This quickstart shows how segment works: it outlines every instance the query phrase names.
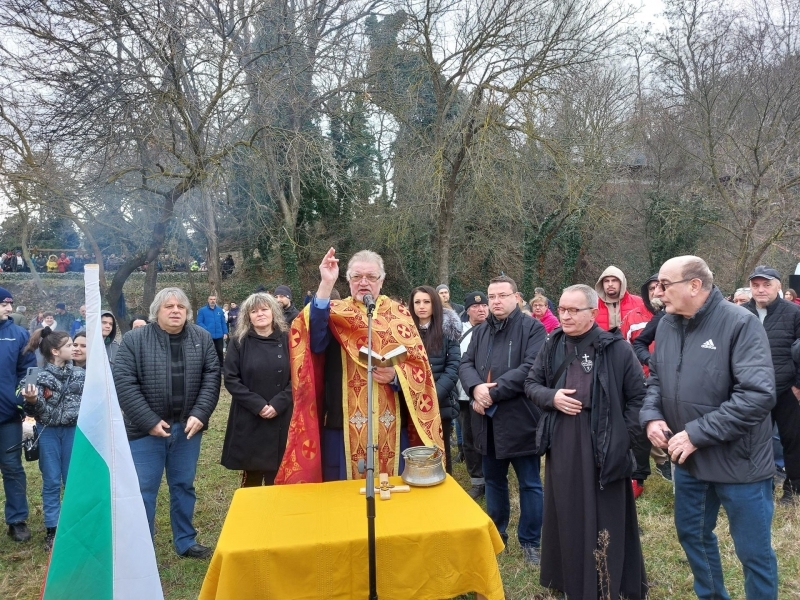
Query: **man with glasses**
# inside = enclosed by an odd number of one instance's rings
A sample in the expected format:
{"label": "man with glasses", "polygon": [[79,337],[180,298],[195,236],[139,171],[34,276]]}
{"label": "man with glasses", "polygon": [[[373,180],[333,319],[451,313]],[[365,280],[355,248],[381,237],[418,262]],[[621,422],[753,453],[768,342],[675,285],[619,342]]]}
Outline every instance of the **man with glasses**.
{"label": "man with glasses", "polygon": [[660,269],[656,296],[663,300],[667,312],[658,327],[645,400],[639,419],[653,445],[666,449],[674,463],[675,523],[678,536],[694,575],[694,591],[700,599],[729,599],[724,583],[715,528],[720,505],[726,510],[737,556],[743,565],[745,597],[776,600],[778,596],[778,577],[776,557],[771,545],[771,525],[773,513],[772,480],[774,472],[770,412],[775,404],[775,377],[766,333],[755,316],[742,307],[726,301],[713,283],[713,276],[704,260],[694,256],[683,256],[668,260]]}
{"label": "man with glasses", "polygon": [[[603,597],[645,599],[648,589],[640,540],[634,495],[629,482],[635,465],[630,456],[633,440],[644,437],[638,419],[645,389],[642,371],[631,348],[618,332],[606,332],[596,325],[598,298],[596,291],[585,285],[575,285],[564,289],[558,308],[562,328],[552,331],[525,381],[526,396],[547,414],[553,428],[543,427],[551,432],[545,467],[545,489],[542,540],[541,584],[565,593],[568,598],[596,598],[601,588]],[[608,544],[604,557],[606,580],[599,581],[595,554],[601,532],[606,532]]]}
{"label": "man with glasses", "polygon": [[339,275],[339,260],[331,247],[319,266],[321,280],[315,296],[293,322],[290,335],[292,379],[294,406],[286,450],[275,483],[314,482],[364,478],[358,462],[367,456],[367,383],[366,358],[360,351],[368,341],[367,299],[374,301],[372,351],[383,356],[402,345],[408,350],[405,358],[394,366],[375,366],[373,373],[374,430],[378,440],[376,467],[382,474],[399,475],[404,467],[401,451],[410,446],[423,445],[444,447],[435,385],[422,341],[408,309],[380,293],[386,275],[382,258],[375,252],[364,250],[353,255],[348,263],[347,275],[351,296],[342,300],[332,300],[331,296]]}
{"label": "man with glasses", "polygon": [[612,265],[607,268],[600,276],[596,282],[595,289],[600,299],[596,321],[599,327],[606,330],[610,330],[620,327],[625,316],[632,310],[638,307],[644,307],[642,297],[631,294],[627,291],[627,281],[623,272],[618,268]]}
{"label": "man with glasses", "polygon": [[780,274],[775,269],[762,265],[756,267],[749,278],[750,288],[754,297],[743,307],[760,318],[769,341],[775,374],[776,394],[776,404],[772,411],[772,417],[777,426],[783,451],[786,478],[783,483],[783,495],[780,501],[784,506],[800,499],[800,403],[800,366],[793,360],[792,347],[800,338],[800,306],[782,298]]}
{"label": "man with glasses", "polygon": [[538,565],[542,520],[542,488],[540,476],[540,459],[536,452],[536,429],[540,411],[525,399],[524,382],[540,348],[546,339],[546,330],[540,321],[525,316],[518,307],[515,281],[505,275],[490,280],[487,295],[490,313],[485,322],[475,327],[470,342],[459,369],[460,382],[471,399],[471,417],[475,449],[482,455],[487,510],[505,543],[508,538],[506,531],[511,516],[507,474],[509,465],[513,466],[519,483],[520,513],[517,533],[527,564]]}

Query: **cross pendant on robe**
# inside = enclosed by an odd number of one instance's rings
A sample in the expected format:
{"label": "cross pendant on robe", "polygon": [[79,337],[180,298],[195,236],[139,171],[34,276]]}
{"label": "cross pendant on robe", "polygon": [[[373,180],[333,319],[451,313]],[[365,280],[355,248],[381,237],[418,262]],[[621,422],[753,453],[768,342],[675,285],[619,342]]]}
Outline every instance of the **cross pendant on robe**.
{"label": "cross pendant on robe", "polygon": [[589,358],[590,358],[588,354],[584,354],[582,357],[582,358],[584,362],[589,360]]}

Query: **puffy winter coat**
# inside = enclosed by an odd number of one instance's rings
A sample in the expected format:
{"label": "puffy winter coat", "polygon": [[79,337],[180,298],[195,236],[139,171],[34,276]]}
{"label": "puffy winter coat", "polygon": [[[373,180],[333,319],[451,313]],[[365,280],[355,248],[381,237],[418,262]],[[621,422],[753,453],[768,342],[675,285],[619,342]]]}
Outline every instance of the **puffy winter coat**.
{"label": "puffy winter coat", "polygon": [[32,404],[25,401],[25,410],[27,414],[35,417],[38,423],[48,426],[76,426],[85,379],[85,369],[67,364],[62,367],[58,367],[52,363],[46,362],[39,373],[37,380],[38,394],[36,402]]}
{"label": "puffy winter coat", "polygon": [[[591,426],[593,451],[601,485],[624,478],[630,478],[637,464],[632,449],[634,438],[644,436],[638,420],[645,392],[644,376],[630,345],[626,343],[618,331],[611,333],[603,331],[594,343],[596,350],[594,369],[594,381],[591,402]],[[553,380],[554,372],[565,358],[565,333],[559,328],[551,334],[539,354],[525,381],[526,396],[543,410],[556,411],[553,402],[556,391],[563,387],[564,374],[560,382]]]}
{"label": "puffy winter coat", "polygon": [[766,333],[757,318],[744,308],[726,301],[715,286],[703,306],[689,320],[674,314],[666,314],[658,324],[655,350],[651,357],[647,393],[640,414],[640,423],[645,428],[650,421],[664,420],[674,434],[685,430],[696,449],[679,468],[686,468],[694,478],[704,481],[723,483],[743,483],[760,481],[772,477],[775,471],[771,438],[772,428],[770,413],[776,402],[774,372]]}
{"label": "puffy winter coat", "polygon": [[552,331],[560,326],[560,322],[550,309],[548,308],[542,318],[540,319],[534,316],[534,317],[541,321],[544,326],[546,331],[548,334]]}
{"label": "puffy winter coat", "polygon": [[517,307],[505,320],[498,320],[491,314],[485,322],[474,328],[469,346],[461,361],[459,376],[462,386],[472,399],[475,386],[486,382],[491,372],[491,381],[497,384],[489,393],[496,407],[493,417],[482,416],[470,408],[475,446],[481,454],[486,455],[488,451],[488,419],[492,419],[494,450],[498,459],[530,455],[536,452],[535,431],[541,411],[526,399],[524,388],[525,379],[547,335],[541,322],[524,314]]}
{"label": "puffy winter coat", "polygon": [[[172,422],[170,350],[169,335],[156,324],[152,323],[130,331],[124,335],[113,368],[114,380],[129,439],[136,439],[148,435],[150,430],[162,420]],[[182,346],[184,358],[184,406],[179,421],[184,424],[191,415],[197,418],[204,424],[205,430],[218,401],[220,378],[218,361],[213,342],[207,331],[187,322]]]}
{"label": "puffy winter coat", "polygon": [[[438,353],[427,352],[428,357],[436,388],[441,417],[444,420],[451,420],[457,418],[459,413],[457,398],[456,385],[458,381],[458,372],[461,356],[459,341],[461,333],[461,322],[457,314],[453,310],[445,309],[443,323],[443,340],[442,347]],[[420,334],[424,341],[427,335],[427,330],[421,329]]]}
{"label": "puffy winter coat", "polygon": [[[276,331],[266,338],[258,335],[251,330],[240,342],[233,340],[229,343],[225,359],[225,386],[231,395],[231,405],[222,452],[221,464],[230,469],[253,471],[277,471],[285,451],[293,406],[289,355],[288,334]],[[262,418],[258,413],[270,404],[277,412],[277,416],[269,419]]]}
{"label": "puffy winter coat", "polygon": [[[630,294],[627,290],[627,281],[623,272],[616,267],[610,266],[601,274],[596,283],[595,288],[598,294],[600,300],[598,304],[598,314],[596,320],[597,325],[606,330],[610,329],[610,321],[609,310],[616,310],[618,303],[619,317],[618,321],[614,323],[614,327],[620,326],[627,313],[637,307],[643,307],[644,303],[641,297]],[[618,278],[621,283],[622,297],[617,301],[611,302],[605,294],[602,282],[604,278],[609,276]]]}
{"label": "puffy winter coat", "polygon": [[210,335],[212,339],[219,339],[228,333],[228,328],[224,312],[221,307],[217,305],[213,308],[207,305],[198,310],[196,320],[196,324],[206,330]]}
{"label": "puffy winter coat", "polygon": [[[13,421],[20,421],[23,413],[22,408],[23,400],[17,392],[19,382],[25,377],[28,367],[36,367],[36,358],[33,352],[22,353],[29,340],[30,334],[24,329],[18,326],[10,319],[0,320],[0,425]],[[0,448],[0,452],[4,452],[6,448]]]}
{"label": "puffy winter coat", "polygon": [[[775,375],[776,394],[780,395],[792,386],[800,387],[800,365],[793,360],[791,349],[796,340],[800,339],[800,306],[778,296],[774,301],[767,306],[767,313],[763,323],[768,338]],[[758,313],[754,299],[750,299],[743,307],[758,317]]]}

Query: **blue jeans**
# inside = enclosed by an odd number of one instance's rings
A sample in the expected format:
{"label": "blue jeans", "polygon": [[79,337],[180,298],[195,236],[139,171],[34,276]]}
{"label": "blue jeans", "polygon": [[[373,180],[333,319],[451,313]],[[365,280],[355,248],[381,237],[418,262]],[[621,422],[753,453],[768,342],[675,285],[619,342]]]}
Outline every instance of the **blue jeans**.
{"label": "blue jeans", "polygon": [[28,517],[28,505],[26,495],[26,477],[21,458],[22,452],[21,448],[14,452],[7,454],[6,449],[20,443],[22,439],[22,424],[20,420],[0,424],[0,472],[2,476],[5,498],[5,521],[9,524],[14,524],[26,521]]}
{"label": "blue jeans", "polygon": [[157,497],[162,477],[165,469],[170,498],[170,517],[174,548],[178,554],[182,554],[195,543],[196,531],[193,526],[193,516],[196,499],[194,483],[202,436],[202,432],[196,433],[191,439],[187,439],[183,424],[176,422],[172,425],[170,437],[158,437],[149,435],[129,442],[152,537],[155,532],[155,518]]}
{"label": "blue jeans", "polygon": [[490,442],[488,446],[488,452],[482,459],[487,511],[505,542],[508,537],[506,531],[510,516],[510,505],[508,485],[508,471],[509,465],[513,466],[519,483],[520,513],[518,528],[518,538],[521,546],[539,547],[541,538],[543,503],[543,494],[540,476],[540,456],[531,455],[506,459],[496,459],[494,445]]}
{"label": "blue jeans", "polygon": [[692,477],[684,467],[676,466],[674,471],[675,493],[675,522],[679,540],[690,564],[694,577],[694,590],[699,600],[730,600],[724,582],[717,539],[714,533],[720,506],[725,508],[736,553],[743,567],[745,595],[748,600],[778,600],[778,576],[776,556],[771,546],[771,525],[773,514],[772,478],[753,483],[729,484],[705,482]]}
{"label": "blue jeans", "polygon": [[69,464],[71,456],[76,427],[49,426],[43,428],[39,441],[40,452],[39,465],[42,476],[42,497],[45,528],[57,527],[60,513],[62,485],[66,485]]}

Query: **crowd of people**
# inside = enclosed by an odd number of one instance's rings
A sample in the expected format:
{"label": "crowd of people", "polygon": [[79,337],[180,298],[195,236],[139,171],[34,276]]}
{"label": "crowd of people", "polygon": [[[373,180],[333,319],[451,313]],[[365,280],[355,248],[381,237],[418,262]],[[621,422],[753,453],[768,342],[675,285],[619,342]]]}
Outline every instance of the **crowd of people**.
{"label": "crowd of people", "polygon": [[[70,250],[65,252],[52,253],[40,252],[33,252],[30,257],[36,271],[42,273],[52,273],[83,272],[85,264],[97,264],[96,254]],[[156,260],[156,267],[158,272],[188,272],[207,271],[207,262],[192,258],[180,258],[170,254],[163,254]],[[30,272],[29,264],[25,261],[21,250],[8,250],[0,255],[0,272]],[[128,260],[128,256],[112,253],[103,258],[104,269],[109,272],[115,272]],[[235,261],[230,253],[224,259],[220,259],[220,267],[223,278],[232,275],[235,269]],[[136,270],[140,271],[146,271],[148,267],[147,262]]]}
{"label": "crowd of people", "polygon": [[[242,302],[219,305],[212,294],[193,320],[190,301],[179,287],[158,291],[147,316],[137,316],[119,341],[113,314],[102,313],[103,334],[152,535],[160,481],[166,472],[174,550],[183,557],[207,559],[214,550],[198,542],[193,523],[196,496],[194,486],[202,438],[224,385],[232,397],[220,463],[241,473],[242,487],[361,478],[358,463],[367,451],[367,376],[361,348],[366,341],[367,309],[372,314],[373,350],[381,355],[402,345],[405,358],[393,366],[374,367],[378,469],[390,475],[403,472],[403,450],[416,444],[440,447],[448,470],[463,460],[469,475],[468,495],[476,500],[486,496],[486,510],[505,542],[511,514],[508,470],[513,466],[519,491],[518,539],[527,563],[539,568],[540,583],[573,598],[646,598],[648,586],[635,505],[652,470],[674,483],[676,532],[694,576],[698,598],[728,598],[714,529],[720,505],[726,510],[748,598],[777,598],[777,562],[770,541],[774,480],[782,480],[781,504],[800,501],[800,304],[794,290],[784,290],[777,270],[759,265],[749,277],[749,286],[723,298],[705,261],[693,256],[671,258],[633,294],[622,270],[610,265],[592,285],[570,285],[554,303],[540,287],[526,303],[513,279],[503,274],[455,304],[447,285],[414,287],[406,300],[380,294],[386,275],[382,257],[366,249],[351,256],[345,274],[349,296],[338,295],[339,259],[331,248],[321,261],[319,288],[306,294],[302,311],[294,306],[290,287],[260,288]],[[61,488],[66,481],[86,362],[85,306],[76,318],[60,303],[25,323],[9,291],[0,288],[0,361],[0,447],[11,448],[23,441],[20,408],[37,422],[47,547],[51,548],[58,521]],[[28,541],[26,486],[19,452],[4,452],[1,459],[9,534],[16,541]],[[605,572],[599,577],[596,560],[598,547],[605,553]],[[40,365],[35,382],[25,381],[28,366]]]}

